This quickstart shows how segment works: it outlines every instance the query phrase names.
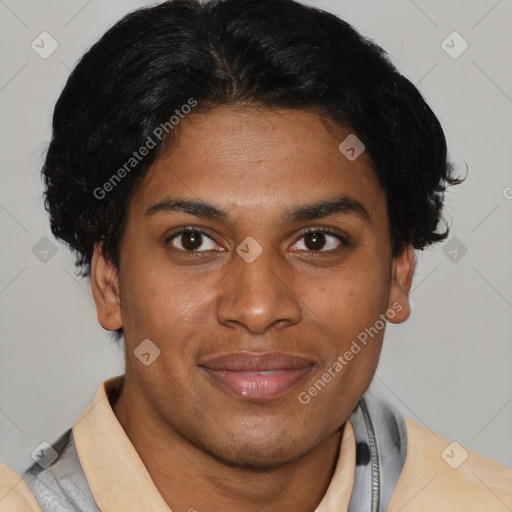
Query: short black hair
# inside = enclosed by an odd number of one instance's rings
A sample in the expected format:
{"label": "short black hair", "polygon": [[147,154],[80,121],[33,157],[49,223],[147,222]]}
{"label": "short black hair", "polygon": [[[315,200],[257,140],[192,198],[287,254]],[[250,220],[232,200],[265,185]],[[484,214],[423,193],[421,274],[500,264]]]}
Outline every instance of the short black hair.
{"label": "short black hair", "polygon": [[[45,185],[45,205],[50,215],[52,232],[76,251],[76,265],[88,276],[95,243],[102,243],[105,255],[118,267],[126,211],[132,195],[159,154],[172,146],[173,129],[187,112],[204,113],[218,105],[254,106],[272,109],[311,109],[353,132],[364,144],[379,182],[386,193],[393,257],[411,243],[418,250],[447,237],[448,230],[437,232],[447,185],[461,182],[453,177],[441,124],[414,85],[396,70],[383,49],[332,14],[291,0],[170,0],[155,6],[134,11],[115,24],[84,55],[71,74],[57,102],[53,117],[53,133],[42,172]],[[138,153],[145,146],[145,157]]]}

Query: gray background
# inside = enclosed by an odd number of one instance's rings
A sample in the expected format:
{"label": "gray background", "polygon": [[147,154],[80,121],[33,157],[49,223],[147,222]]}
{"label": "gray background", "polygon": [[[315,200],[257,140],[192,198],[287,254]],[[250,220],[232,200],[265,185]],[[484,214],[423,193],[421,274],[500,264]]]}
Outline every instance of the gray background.
{"label": "gray background", "polygon": [[[512,467],[512,344],[509,336],[512,326],[512,231],[510,227],[512,204],[511,143],[512,121],[511,0],[446,1],[406,0],[327,0],[307,2],[336,13],[384,47],[400,70],[417,85],[439,117],[445,129],[453,161],[464,175],[466,162],[469,167],[469,179],[448,193],[446,214],[452,225],[451,240],[419,255],[412,293],[413,313],[408,322],[398,326],[388,325],[384,350],[373,386],[409,417],[450,439]],[[0,107],[3,121],[0,214],[2,241],[0,280],[1,335],[0,360],[0,457],[19,471],[32,462],[30,454],[41,441],[54,442],[60,433],[72,425],[91,399],[101,381],[123,371],[122,353],[97,323],[89,282],[75,277],[71,253],[52,238],[43,206],[39,169],[49,140],[52,109],[70,71],[84,51],[126,12],[149,3],[135,0],[21,0],[0,0],[0,29],[2,60],[0,83]],[[44,60],[30,46],[46,30],[59,43],[56,51]],[[447,54],[440,44],[456,30],[470,46],[456,59]],[[452,53],[461,51],[461,39],[447,39]],[[54,255],[43,250],[58,249]]]}

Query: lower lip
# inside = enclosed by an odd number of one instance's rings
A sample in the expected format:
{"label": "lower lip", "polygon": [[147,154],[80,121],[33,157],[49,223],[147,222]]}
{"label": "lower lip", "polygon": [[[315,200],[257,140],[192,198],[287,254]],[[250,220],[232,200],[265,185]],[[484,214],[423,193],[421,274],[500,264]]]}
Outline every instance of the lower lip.
{"label": "lower lip", "polygon": [[205,367],[201,368],[216,382],[239,398],[246,400],[267,400],[279,396],[295,386],[311,371],[312,367],[306,367],[298,369],[282,370],[277,370],[269,372],[256,372],[221,370],[215,370]]}

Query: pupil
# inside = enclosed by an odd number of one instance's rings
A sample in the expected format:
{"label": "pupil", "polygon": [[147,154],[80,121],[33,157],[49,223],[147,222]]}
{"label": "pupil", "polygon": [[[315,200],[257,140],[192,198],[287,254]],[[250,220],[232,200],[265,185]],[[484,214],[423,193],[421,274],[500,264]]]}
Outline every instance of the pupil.
{"label": "pupil", "polygon": [[201,236],[199,233],[192,231],[189,232],[182,235],[182,244],[185,249],[190,250],[196,250],[201,245],[200,236]]}
{"label": "pupil", "polygon": [[[325,242],[325,236],[324,234],[319,232],[315,232],[310,234],[306,236],[305,243],[308,249],[312,250],[316,250],[321,249],[321,248]],[[308,241],[312,241],[309,244]]]}

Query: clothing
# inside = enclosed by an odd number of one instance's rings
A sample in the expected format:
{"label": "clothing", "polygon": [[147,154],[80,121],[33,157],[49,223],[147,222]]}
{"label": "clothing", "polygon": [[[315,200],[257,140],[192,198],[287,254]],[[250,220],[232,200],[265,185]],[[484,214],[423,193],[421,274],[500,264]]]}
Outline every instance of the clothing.
{"label": "clothing", "polygon": [[[334,474],[326,493],[314,512],[365,512],[366,506],[370,511],[409,512],[449,511],[454,512],[506,512],[512,510],[512,470],[469,450],[465,451],[410,420],[404,419],[386,404],[365,396],[343,427],[342,440]],[[103,382],[92,402],[73,426],[53,446],[59,457],[45,470],[36,463],[23,474],[23,479],[7,466],[0,464],[0,512],[147,512],[170,512],[169,508],[156,488],[143,463],[114,414],[111,403],[118,395],[123,383],[123,375]],[[459,463],[467,451],[469,457],[455,470],[445,461]],[[380,499],[381,509],[374,508]],[[380,447],[372,452],[371,445]]]}

